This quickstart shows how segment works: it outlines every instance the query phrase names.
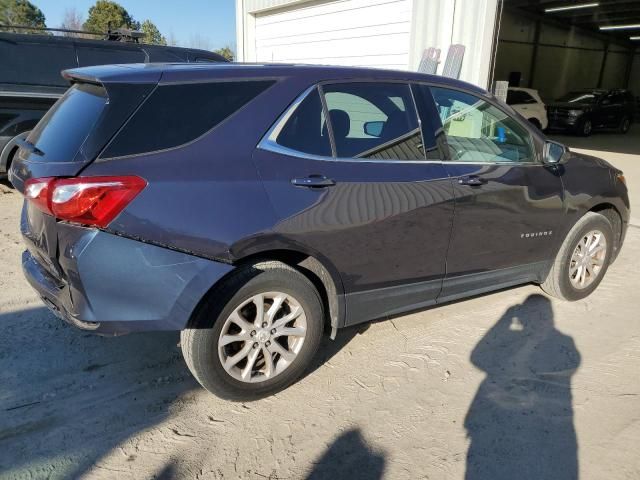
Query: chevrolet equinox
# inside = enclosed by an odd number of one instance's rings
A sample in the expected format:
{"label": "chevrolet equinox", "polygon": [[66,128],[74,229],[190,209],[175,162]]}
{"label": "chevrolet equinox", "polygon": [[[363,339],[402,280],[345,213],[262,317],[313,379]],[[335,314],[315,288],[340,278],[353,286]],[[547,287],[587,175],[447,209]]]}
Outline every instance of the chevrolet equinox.
{"label": "chevrolet equinox", "polygon": [[320,66],[148,64],[81,68],[62,72],[72,86],[22,142],[10,173],[11,182],[25,197],[21,226],[26,246],[22,261],[26,277],[52,311],[79,329],[110,335],[149,330],[180,330],[182,352],[192,373],[206,389],[227,399],[246,400],[263,397],[291,385],[308,367],[326,330],[334,337],[338,329],[514,285],[536,282],[549,294],[573,302],[594,292],[622,245],[629,219],[629,201],[623,173],[600,159],[578,154],[548,140],[521,116],[480,88],[452,79],[409,72]]}

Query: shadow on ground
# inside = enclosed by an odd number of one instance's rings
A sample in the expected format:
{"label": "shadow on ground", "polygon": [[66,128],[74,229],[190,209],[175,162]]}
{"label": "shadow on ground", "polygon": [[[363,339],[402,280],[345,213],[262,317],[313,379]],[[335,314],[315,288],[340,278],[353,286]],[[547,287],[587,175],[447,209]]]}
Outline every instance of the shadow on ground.
{"label": "shadow on ground", "polygon": [[[46,308],[42,307],[0,314],[0,461],[0,472],[8,472],[9,478],[77,478],[91,469],[100,469],[99,460],[138,432],[153,428],[186,403],[194,401],[191,393],[201,390],[184,363],[178,344],[179,332],[150,332],[118,337],[101,337],[72,328],[56,318]],[[325,339],[322,349],[307,374],[318,368],[338,352],[358,333],[367,326],[341,331],[335,342]],[[339,443],[344,447],[354,442],[360,437],[348,436]],[[169,479],[177,466],[170,464],[162,475]]]}
{"label": "shadow on ground", "polygon": [[342,434],[333,442],[322,456],[315,462],[314,467],[306,480],[336,479],[340,478],[377,480],[383,477],[386,462],[384,453],[369,446],[363,437],[359,429],[351,429]]}
{"label": "shadow on ground", "polygon": [[0,457],[0,470],[8,473],[9,477],[62,478],[77,478],[93,466],[94,462],[137,432],[154,426],[167,417],[172,402],[199,387],[186,369],[177,345],[179,337],[176,333],[152,333],[111,338],[99,337],[68,327],[42,307],[11,313],[0,314]]}
{"label": "shadow on ground", "polygon": [[471,362],[486,373],[486,377],[480,386],[471,404],[464,423],[471,441],[467,456],[466,479],[471,480],[488,480],[561,478],[567,480],[578,479],[577,443],[573,420],[571,377],[580,365],[580,356],[572,338],[559,332],[554,325],[554,316],[550,301],[542,295],[531,295],[522,304],[510,307],[475,347],[471,355]]}

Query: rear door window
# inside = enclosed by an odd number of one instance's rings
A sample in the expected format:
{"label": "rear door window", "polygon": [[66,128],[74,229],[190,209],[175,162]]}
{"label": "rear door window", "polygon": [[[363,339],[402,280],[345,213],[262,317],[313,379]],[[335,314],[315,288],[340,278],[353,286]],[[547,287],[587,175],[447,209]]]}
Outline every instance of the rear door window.
{"label": "rear door window", "polygon": [[360,158],[403,161],[412,160],[425,160],[422,138],[414,103],[409,85],[401,83],[345,83],[322,86],[334,139],[337,157],[346,158]]}
{"label": "rear door window", "polygon": [[72,162],[95,124],[105,109],[107,102],[107,96],[103,87],[90,84],[76,84],[68,90],[65,94],[45,115],[27,137],[27,141],[33,144],[41,151],[43,155],[31,155],[31,159],[35,161],[54,162]]}
{"label": "rear door window", "polygon": [[115,157],[138,154],[173,148],[195,140],[219,124],[273,84],[273,81],[243,81],[239,82],[217,82],[194,84],[160,85],[139,109],[105,150],[103,157]]}

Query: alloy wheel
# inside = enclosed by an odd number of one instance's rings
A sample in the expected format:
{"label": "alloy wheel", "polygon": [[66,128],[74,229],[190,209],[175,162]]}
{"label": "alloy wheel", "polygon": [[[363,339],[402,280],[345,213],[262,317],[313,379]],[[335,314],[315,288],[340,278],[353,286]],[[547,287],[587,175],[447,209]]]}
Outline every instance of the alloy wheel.
{"label": "alloy wheel", "polygon": [[592,230],[583,236],[575,248],[570,260],[569,273],[570,281],[573,287],[580,290],[589,287],[596,279],[604,266],[607,252],[607,243],[605,235],[600,230]]}
{"label": "alloy wheel", "polygon": [[586,135],[590,135],[592,131],[592,123],[590,120],[586,120],[583,126],[583,134]]}
{"label": "alloy wheel", "polygon": [[280,374],[290,366],[300,351],[304,342],[307,329],[307,321],[305,313],[299,302],[293,296],[280,292],[265,292],[253,296],[238,306],[224,323],[218,341],[219,358],[225,371],[237,380],[249,383],[263,382]]}

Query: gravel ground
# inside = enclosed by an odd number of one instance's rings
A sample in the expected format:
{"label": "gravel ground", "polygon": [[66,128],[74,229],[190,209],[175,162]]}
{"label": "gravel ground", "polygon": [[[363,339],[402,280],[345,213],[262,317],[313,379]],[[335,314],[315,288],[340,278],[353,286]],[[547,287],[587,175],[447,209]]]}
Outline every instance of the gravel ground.
{"label": "gravel ground", "polygon": [[[529,478],[542,479],[640,479],[640,314],[640,268],[640,227],[631,226],[623,251],[598,290],[588,299],[572,304],[549,299],[535,286],[524,286],[341,332],[335,342],[327,341],[311,373],[288,390],[260,402],[242,404],[223,401],[203,391],[191,377],[181,358],[177,334],[153,333],[111,338],[96,337],[65,325],[46,310],[24,280],[20,270],[21,240],[17,229],[21,197],[0,184],[0,478],[201,478],[206,479],[241,478],[269,479],[326,478],[473,479]],[[640,181],[639,156],[632,152],[625,172]]]}

